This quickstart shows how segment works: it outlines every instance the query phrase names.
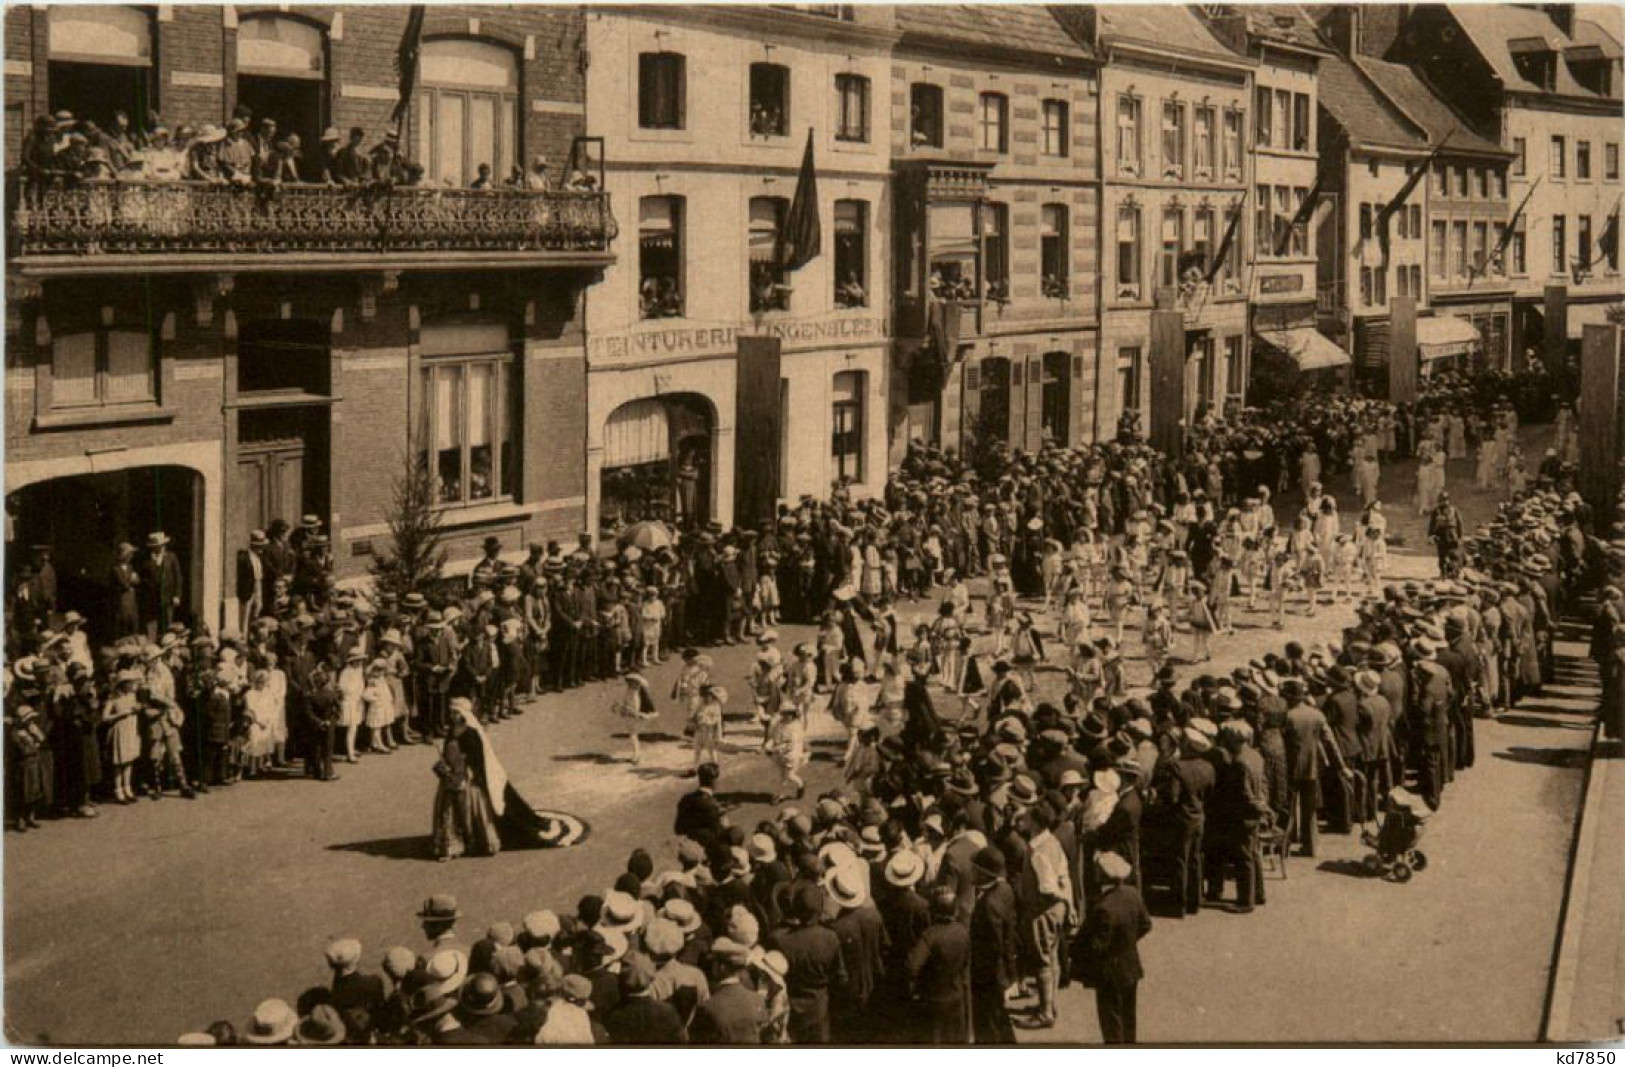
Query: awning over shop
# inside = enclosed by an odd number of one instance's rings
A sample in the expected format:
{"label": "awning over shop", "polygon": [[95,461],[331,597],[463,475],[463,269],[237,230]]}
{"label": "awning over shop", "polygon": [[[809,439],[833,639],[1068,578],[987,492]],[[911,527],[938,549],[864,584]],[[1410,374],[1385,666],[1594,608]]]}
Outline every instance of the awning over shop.
{"label": "awning over shop", "polygon": [[1334,342],[1311,327],[1299,327],[1282,330],[1264,330],[1257,333],[1258,339],[1263,343],[1291,357],[1302,372],[1350,365],[1352,361],[1351,356]]}
{"label": "awning over shop", "polygon": [[1583,336],[1583,328],[1588,325],[1608,325],[1607,312],[1610,305],[1600,303],[1596,304],[1570,304],[1566,311],[1567,337],[1572,340],[1580,340]]}
{"label": "awning over shop", "polygon": [[1427,362],[1467,354],[1481,339],[1477,330],[1468,322],[1455,316],[1439,315],[1431,317],[1418,319],[1416,323],[1416,339],[1420,361]]}
{"label": "awning over shop", "polygon": [[606,422],[604,436],[603,467],[612,468],[666,460],[670,455],[670,432],[667,408],[661,399],[644,399],[627,403],[616,409]]}

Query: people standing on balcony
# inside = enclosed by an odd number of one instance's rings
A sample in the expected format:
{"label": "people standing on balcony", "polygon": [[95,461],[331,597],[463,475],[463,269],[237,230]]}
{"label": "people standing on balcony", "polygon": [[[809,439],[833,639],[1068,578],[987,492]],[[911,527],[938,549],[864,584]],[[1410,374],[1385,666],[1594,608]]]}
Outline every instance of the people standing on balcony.
{"label": "people standing on balcony", "polygon": [[493,188],[492,169],[490,163],[480,163],[477,167],[476,177],[470,182],[469,189],[486,190]]}
{"label": "people standing on balcony", "polygon": [[228,125],[225,137],[218,150],[217,165],[221,179],[233,185],[246,186],[253,183],[256,157],[254,144],[250,137],[246,121],[241,118],[233,118]]}
{"label": "people standing on balcony", "polygon": [[218,184],[225,181],[220,164],[221,147],[226,138],[226,132],[214,124],[204,124],[188,147],[186,177],[190,180]]}
{"label": "people standing on balcony", "polygon": [[118,169],[122,171],[142,145],[136,131],[132,128],[128,114],[123,110],[115,110],[112,129],[106,133],[106,146],[116,158]]}
{"label": "people standing on balcony", "polygon": [[530,172],[525,176],[525,187],[533,191],[545,191],[551,188],[551,181],[549,177],[549,161],[545,155],[537,155],[533,161]]}
{"label": "people standing on balcony", "polygon": [[363,148],[365,132],[360,126],[349,129],[347,143],[334,154],[331,177],[346,187],[359,187],[370,181],[373,175],[371,160]]}

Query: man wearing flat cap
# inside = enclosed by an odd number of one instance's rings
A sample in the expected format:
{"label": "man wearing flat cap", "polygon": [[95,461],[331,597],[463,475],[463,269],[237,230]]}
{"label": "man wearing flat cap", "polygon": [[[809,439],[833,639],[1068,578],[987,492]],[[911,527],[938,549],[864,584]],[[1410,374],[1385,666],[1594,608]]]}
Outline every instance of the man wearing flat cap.
{"label": "man wearing flat cap", "polygon": [[1101,852],[1095,862],[1104,889],[1089,908],[1078,937],[1079,965],[1084,986],[1094,988],[1102,1040],[1107,1044],[1134,1044],[1137,1039],[1137,985],[1144,975],[1137,944],[1152,929],[1152,921],[1138,890],[1125,883],[1131,874],[1128,862],[1114,853]]}
{"label": "man wearing flat cap", "polygon": [[804,884],[795,890],[789,904],[786,924],[774,929],[765,940],[766,947],[782,952],[789,962],[787,981],[790,1011],[788,1033],[792,1044],[827,1044],[830,1040],[829,1002],[831,989],[844,987],[848,979],[839,939],[833,931],[823,924],[824,892],[816,885]]}
{"label": "man wearing flat cap", "polygon": [[719,937],[712,943],[708,960],[712,995],[696,1008],[689,1035],[692,1043],[713,1045],[726,1044],[752,1045],[761,1043],[763,1032],[768,1023],[765,1001],[761,994],[744,983],[752,959],[750,948],[727,937]]}

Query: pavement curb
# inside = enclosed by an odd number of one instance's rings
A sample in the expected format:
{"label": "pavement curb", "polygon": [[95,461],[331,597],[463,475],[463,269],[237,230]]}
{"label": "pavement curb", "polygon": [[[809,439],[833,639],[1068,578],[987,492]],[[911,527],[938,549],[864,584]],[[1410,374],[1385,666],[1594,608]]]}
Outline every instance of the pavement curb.
{"label": "pavement curb", "polygon": [[1572,853],[1553,970],[1541,1040],[1548,1043],[1565,1044],[1604,1041],[1619,1035],[1574,1034],[1572,1017],[1584,934],[1591,894],[1592,870],[1598,847],[1598,827],[1608,778],[1613,760],[1600,755],[1601,748],[1609,743],[1603,739],[1603,725],[1600,718],[1594,730],[1582,793],[1579,822]]}

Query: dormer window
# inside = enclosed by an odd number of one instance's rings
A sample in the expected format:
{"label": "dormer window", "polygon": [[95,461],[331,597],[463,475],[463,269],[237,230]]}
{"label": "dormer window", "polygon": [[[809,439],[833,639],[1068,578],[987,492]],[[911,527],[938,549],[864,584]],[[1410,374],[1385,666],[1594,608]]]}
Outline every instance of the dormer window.
{"label": "dormer window", "polygon": [[1521,77],[1547,91],[1555,90],[1557,55],[1546,40],[1538,38],[1521,38],[1508,41],[1507,47],[1511,51],[1515,66]]}
{"label": "dormer window", "polygon": [[1605,58],[1577,60],[1571,58],[1569,62],[1571,72],[1577,82],[1589,90],[1601,96],[1612,96],[1614,81],[1613,72],[1614,62]]}

